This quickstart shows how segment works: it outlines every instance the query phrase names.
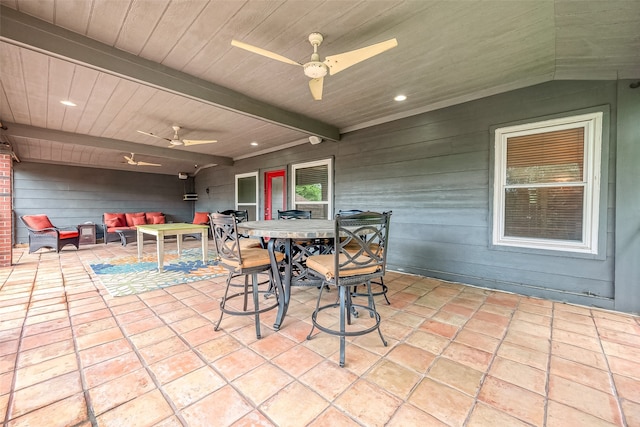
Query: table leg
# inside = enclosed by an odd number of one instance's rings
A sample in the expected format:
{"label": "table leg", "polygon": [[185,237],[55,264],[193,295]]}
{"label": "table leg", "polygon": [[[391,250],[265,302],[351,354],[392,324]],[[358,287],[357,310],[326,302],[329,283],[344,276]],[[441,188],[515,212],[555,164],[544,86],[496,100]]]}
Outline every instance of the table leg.
{"label": "table leg", "polygon": [[[137,246],[138,256],[138,260],[141,260],[142,256],[143,246],[143,235],[142,231],[138,230],[137,231]],[[125,237],[125,241],[126,243],[126,239]]]}
{"label": "table leg", "polygon": [[182,234],[177,234],[176,237],[177,242],[177,246],[178,256],[181,256],[182,246]]}
{"label": "table leg", "polygon": [[208,260],[208,230],[202,230],[201,244],[202,246],[202,259],[204,264],[206,265]]}
{"label": "table leg", "polygon": [[164,234],[160,231],[157,236],[157,248],[158,268],[159,272],[163,272],[164,254]]}
{"label": "table leg", "polygon": [[279,299],[279,307],[275,322],[273,326],[275,330],[278,330],[284,321],[290,300],[291,280],[292,271],[291,258],[291,239],[286,239],[285,248],[285,264],[284,279],[279,273],[279,269],[275,257],[274,250],[276,239],[272,237],[267,244],[271,261],[273,277],[276,282],[276,286],[280,292]]}

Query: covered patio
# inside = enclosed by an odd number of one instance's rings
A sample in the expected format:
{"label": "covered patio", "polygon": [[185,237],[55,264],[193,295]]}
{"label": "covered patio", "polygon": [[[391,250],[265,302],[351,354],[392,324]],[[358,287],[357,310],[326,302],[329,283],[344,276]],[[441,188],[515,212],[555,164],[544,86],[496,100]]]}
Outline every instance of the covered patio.
{"label": "covered patio", "polygon": [[[274,311],[263,315],[263,339],[256,340],[252,319],[226,317],[220,331],[215,331],[224,276],[125,297],[111,297],[88,265],[99,259],[136,253],[136,245],[93,245],[65,249],[59,254],[44,249],[29,255],[26,248],[14,248],[14,265],[0,270],[0,417],[6,425],[193,426],[261,425],[368,426],[635,426],[640,425],[640,318],[632,315],[518,295],[389,271],[386,276],[391,306],[378,301],[387,348],[374,333],[349,341],[345,368],[338,367],[338,339],[322,333],[307,341],[317,288],[294,289],[290,311],[280,331],[272,331]],[[186,246],[198,247],[198,241],[188,241]]]}

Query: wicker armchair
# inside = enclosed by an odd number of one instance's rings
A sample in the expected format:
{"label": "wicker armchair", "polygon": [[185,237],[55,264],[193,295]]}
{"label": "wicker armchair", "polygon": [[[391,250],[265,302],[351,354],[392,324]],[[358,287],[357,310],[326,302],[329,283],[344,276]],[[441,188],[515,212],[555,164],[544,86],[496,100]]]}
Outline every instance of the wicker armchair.
{"label": "wicker armchair", "polygon": [[34,252],[41,248],[48,248],[55,249],[57,253],[66,245],[71,244],[79,249],[79,231],[77,227],[60,228],[52,225],[47,215],[41,214],[39,215],[26,215],[19,217],[27,228],[29,237],[29,253]]}

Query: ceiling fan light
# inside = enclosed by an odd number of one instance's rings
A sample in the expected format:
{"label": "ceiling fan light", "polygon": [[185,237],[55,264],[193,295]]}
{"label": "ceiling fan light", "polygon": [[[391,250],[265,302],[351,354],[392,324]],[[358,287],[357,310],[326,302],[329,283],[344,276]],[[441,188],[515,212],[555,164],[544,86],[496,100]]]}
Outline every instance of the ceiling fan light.
{"label": "ceiling fan light", "polygon": [[307,77],[312,78],[321,78],[327,75],[327,67],[323,62],[312,61],[304,64],[304,73]]}

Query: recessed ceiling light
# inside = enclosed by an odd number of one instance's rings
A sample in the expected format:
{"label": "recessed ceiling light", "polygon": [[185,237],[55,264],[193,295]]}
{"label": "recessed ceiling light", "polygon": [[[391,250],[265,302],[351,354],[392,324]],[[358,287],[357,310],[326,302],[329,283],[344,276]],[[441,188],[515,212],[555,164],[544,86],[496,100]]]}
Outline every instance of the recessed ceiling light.
{"label": "recessed ceiling light", "polygon": [[252,146],[258,146],[259,144],[255,141],[254,141],[249,144]]}
{"label": "recessed ceiling light", "polygon": [[67,100],[64,100],[59,102],[66,106],[69,106],[74,107],[78,105],[72,102]]}
{"label": "recessed ceiling light", "polygon": [[407,99],[408,98],[404,95],[398,95],[394,97],[394,100],[397,101],[403,101]]}

